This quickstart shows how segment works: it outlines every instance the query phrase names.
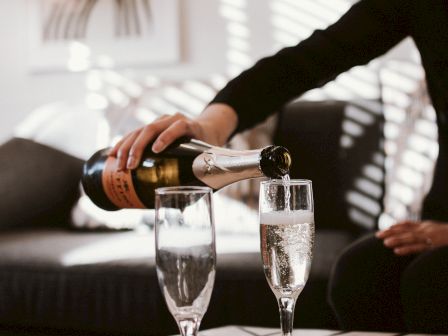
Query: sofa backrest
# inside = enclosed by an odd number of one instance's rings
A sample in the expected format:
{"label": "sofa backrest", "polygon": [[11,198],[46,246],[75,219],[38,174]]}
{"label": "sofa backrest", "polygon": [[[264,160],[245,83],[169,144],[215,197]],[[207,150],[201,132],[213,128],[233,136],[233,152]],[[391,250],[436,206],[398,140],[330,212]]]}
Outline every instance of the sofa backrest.
{"label": "sofa backrest", "polygon": [[280,113],[277,128],[274,135],[274,143],[288,148],[291,152],[293,161],[291,173],[291,178],[303,178],[312,180],[315,204],[316,229],[343,229],[356,233],[374,229],[377,225],[379,216],[383,208],[384,184],[385,168],[384,170],[383,126],[384,120],[380,103],[375,101],[361,101],[357,102],[329,101],[319,102],[297,101],[286,105]]}

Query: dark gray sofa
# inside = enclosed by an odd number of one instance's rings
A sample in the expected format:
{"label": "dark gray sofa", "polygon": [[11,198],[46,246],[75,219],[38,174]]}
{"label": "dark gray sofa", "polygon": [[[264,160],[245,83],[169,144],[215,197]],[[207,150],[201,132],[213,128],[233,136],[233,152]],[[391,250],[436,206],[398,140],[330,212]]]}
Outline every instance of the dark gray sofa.
{"label": "dark gray sofa", "polygon": [[[4,332],[50,335],[96,334],[119,335],[169,335],[177,332],[174,321],[168,312],[158,287],[154,264],[153,243],[151,235],[131,231],[117,232],[98,232],[73,230],[68,223],[68,214],[77,197],[82,162],[58,151],[25,139],[13,139],[0,147],[1,160],[9,164],[0,166],[0,177],[2,181],[0,215],[0,330]],[[315,198],[316,237],[313,264],[309,282],[298,299],[294,326],[306,328],[337,328],[337,323],[326,300],[327,285],[332,266],[339,253],[358,236],[375,228],[381,205],[384,188],[383,180],[382,117],[375,102],[297,102],[288,105],[281,113],[274,139],[274,143],[285,145],[291,150],[294,161],[291,177],[312,178]],[[259,253],[235,251],[218,254],[217,276],[209,309],[202,323],[202,328],[231,324],[270,326],[277,327],[279,323],[275,299],[264,278]],[[132,246],[135,253],[116,255],[117,246]],[[219,243],[231,245],[233,236],[218,236]],[[248,236],[247,240],[252,242],[258,237]]]}

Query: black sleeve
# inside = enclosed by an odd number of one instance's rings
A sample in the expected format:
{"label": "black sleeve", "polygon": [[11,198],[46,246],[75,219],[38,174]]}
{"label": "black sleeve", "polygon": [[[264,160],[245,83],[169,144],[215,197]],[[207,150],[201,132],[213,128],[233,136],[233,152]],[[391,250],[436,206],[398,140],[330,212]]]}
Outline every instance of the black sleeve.
{"label": "black sleeve", "polygon": [[334,24],[323,30],[317,30],[307,39],[295,46],[282,49],[275,55],[261,59],[255,65],[232,80],[218,93],[211,103],[225,103],[233,107],[237,112],[239,119],[238,132],[249,128],[262,121],[269,115],[277,111],[281,106],[309,90],[323,85],[341,73],[356,65],[365,64],[376,57],[386,52],[409,34],[409,9],[411,0],[362,0],[356,4]]}

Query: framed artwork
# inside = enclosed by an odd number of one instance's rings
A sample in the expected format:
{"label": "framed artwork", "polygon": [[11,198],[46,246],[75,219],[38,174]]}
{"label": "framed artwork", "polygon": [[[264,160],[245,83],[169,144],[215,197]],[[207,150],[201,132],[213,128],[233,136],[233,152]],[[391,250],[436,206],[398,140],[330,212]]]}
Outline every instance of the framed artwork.
{"label": "framed artwork", "polygon": [[97,67],[149,66],[171,63],[179,61],[179,7],[178,0],[28,0],[29,58],[29,66],[31,71],[81,71]]}

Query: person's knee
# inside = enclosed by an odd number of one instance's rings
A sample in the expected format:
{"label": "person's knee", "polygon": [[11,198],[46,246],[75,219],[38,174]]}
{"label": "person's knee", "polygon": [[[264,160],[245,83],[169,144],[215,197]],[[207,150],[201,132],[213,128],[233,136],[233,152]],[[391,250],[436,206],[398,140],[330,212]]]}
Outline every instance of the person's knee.
{"label": "person's knee", "polygon": [[359,300],[359,296],[365,291],[366,282],[371,275],[371,264],[380,249],[382,249],[382,244],[374,236],[369,236],[359,240],[347,247],[339,257],[332,270],[328,290],[328,294],[329,300],[332,305],[345,304],[350,304],[350,296]]}
{"label": "person's knee", "polygon": [[424,254],[420,256],[410,264],[404,272],[402,277],[400,291],[402,304],[406,322],[410,332],[438,333],[448,333],[448,327],[448,289],[447,285],[448,273],[448,267],[446,261],[448,257],[448,248],[442,248]]}
{"label": "person's knee", "polygon": [[447,261],[448,255],[448,247],[430,251],[421,255],[417,258],[407,267],[403,273],[401,283],[401,293],[403,302],[419,302],[419,307],[423,303],[431,304],[439,298],[443,298],[444,302],[448,310],[448,289],[447,285],[448,273],[448,265]]}

